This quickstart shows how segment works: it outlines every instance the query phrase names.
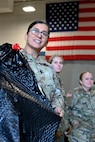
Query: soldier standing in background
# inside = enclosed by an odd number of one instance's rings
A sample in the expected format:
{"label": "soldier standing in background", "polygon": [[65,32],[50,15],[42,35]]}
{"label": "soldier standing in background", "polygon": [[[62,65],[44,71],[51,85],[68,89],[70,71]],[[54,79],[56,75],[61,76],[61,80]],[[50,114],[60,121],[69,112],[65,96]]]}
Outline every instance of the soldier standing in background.
{"label": "soldier standing in background", "polygon": [[[60,74],[63,68],[64,64],[63,65],[64,61],[65,60],[61,57],[63,56],[58,55],[54,55],[50,57],[49,62],[52,66],[57,75],[58,78],[60,83],[60,87],[62,88],[63,92],[64,100],[65,98],[65,97],[64,94],[65,96],[63,85],[63,83],[61,79]],[[56,133],[56,138],[55,142],[64,142],[62,141],[67,142],[68,142],[68,138],[64,135],[64,133],[67,129],[69,126],[68,127],[69,123],[68,125],[68,120],[66,120],[66,116],[64,114],[65,121],[63,121],[63,126],[61,123],[58,130]],[[66,115],[66,110],[65,113]]]}
{"label": "soldier standing in background", "polygon": [[95,142],[95,89],[93,89],[93,85],[94,81],[92,73],[88,72],[84,72],[80,74],[79,80],[80,86],[76,88],[74,88],[71,92],[67,94],[67,98],[68,110],[69,120],[71,124],[72,130],[71,135],[69,137],[69,142]]}

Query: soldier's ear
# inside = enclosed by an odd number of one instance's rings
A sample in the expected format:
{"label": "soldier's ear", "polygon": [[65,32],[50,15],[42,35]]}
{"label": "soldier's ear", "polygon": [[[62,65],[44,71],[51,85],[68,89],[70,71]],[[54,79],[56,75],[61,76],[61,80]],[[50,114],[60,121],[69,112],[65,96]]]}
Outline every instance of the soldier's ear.
{"label": "soldier's ear", "polygon": [[82,81],[80,80],[79,79],[79,84],[82,85]]}

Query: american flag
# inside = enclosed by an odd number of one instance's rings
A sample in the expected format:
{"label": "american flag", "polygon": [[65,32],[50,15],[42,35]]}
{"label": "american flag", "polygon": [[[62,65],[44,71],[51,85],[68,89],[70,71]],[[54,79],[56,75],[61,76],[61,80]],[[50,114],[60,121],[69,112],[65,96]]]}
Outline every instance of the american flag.
{"label": "american flag", "polygon": [[90,1],[84,0],[86,1],[73,1],[57,3],[50,3],[46,4],[46,20],[50,27],[50,30],[51,32],[48,44],[46,48],[46,59],[49,59],[49,57],[55,54],[57,54],[63,56],[64,60],[95,60],[95,0],[88,0]]}

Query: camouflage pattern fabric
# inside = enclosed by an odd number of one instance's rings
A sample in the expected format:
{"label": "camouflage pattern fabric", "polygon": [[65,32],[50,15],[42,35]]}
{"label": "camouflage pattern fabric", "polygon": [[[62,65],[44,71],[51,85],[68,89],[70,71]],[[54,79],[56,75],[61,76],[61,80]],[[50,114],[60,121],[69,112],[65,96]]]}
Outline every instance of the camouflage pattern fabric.
{"label": "camouflage pattern fabric", "polygon": [[[69,142],[95,142],[95,89],[93,88],[89,91],[91,92],[87,92],[80,86],[71,91],[72,95],[72,97],[67,98],[68,112],[69,120],[71,124],[72,128],[72,132],[70,136],[69,137]],[[78,126],[76,128],[74,124],[74,123],[77,122]]]}
{"label": "camouflage pattern fabric", "polygon": [[50,101],[53,108],[58,107],[60,107],[62,109],[64,116],[65,117],[61,119],[61,124],[60,122],[59,128],[62,135],[64,131],[66,131],[69,126],[69,123],[68,122],[66,113],[64,111],[65,108],[64,107],[65,103],[64,105],[64,99],[65,91],[63,87],[63,85],[59,78],[55,73],[51,67],[51,65],[43,59],[39,57],[35,59],[31,55],[27,54],[24,50],[20,51],[22,52],[29,64],[31,68],[34,72],[37,79],[37,81],[41,87],[42,89],[45,93],[47,97]]}
{"label": "camouflage pattern fabric", "polygon": [[28,54],[23,50],[21,52],[23,53],[31,68],[35,74],[35,75],[37,79],[38,84],[40,85],[42,89],[45,93],[47,97],[51,102],[53,108],[58,107],[60,107],[63,111],[64,113],[64,102],[63,93],[64,93],[66,92],[62,92],[61,88],[60,87],[59,81],[55,73],[52,69],[49,63],[45,61],[46,60],[39,58],[41,57],[36,58],[36,59],[32,57],[32,56]]}
{"label": "camouflage pattern fabric", "polygon": [[61,122],[58,129],[60,131],[61,135],[67,131],[67,130],[70,126],[68,119],[67,111],[66,108],[67,110],[66,105],[66,98],[65,94],[64,85],[59,74],[57,74],[57,77],[59,81],[60,87],[62,91],[64,99],[64,116],[62,120],[61,118]]}

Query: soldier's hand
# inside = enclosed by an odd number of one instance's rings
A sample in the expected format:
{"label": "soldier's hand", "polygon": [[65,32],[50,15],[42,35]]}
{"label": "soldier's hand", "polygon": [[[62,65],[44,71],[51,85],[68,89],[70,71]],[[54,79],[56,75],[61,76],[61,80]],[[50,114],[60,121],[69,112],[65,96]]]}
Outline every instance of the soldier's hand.
{"label": "soldier's hand", "polygon": [[58,130],[57,129],[55,136],[56,139],[59,139],[61,136],[61,132]]}
{"label": "soldier's hand", "polygon": [[75,128],[78,128],[79,126],[79,122],[77,121],[76,120],[73,124],[74,129]]}
{"label": "soldier's hand", "polygon": [[72,131],[71,126],[69,127],[68,128],[65,132],[65,135],[70,135],[71,131]]}
{"label": "soldier's hand", "polygon": [[72,97],[72,93],[67,93],[66,96],[68,98]]}
{"label": "soldier's hand", "polygon": [[56,114],[60,116],[61,117],[63,117],[63,113],[61,109],[62,108],[56,107],[55,110]]}

